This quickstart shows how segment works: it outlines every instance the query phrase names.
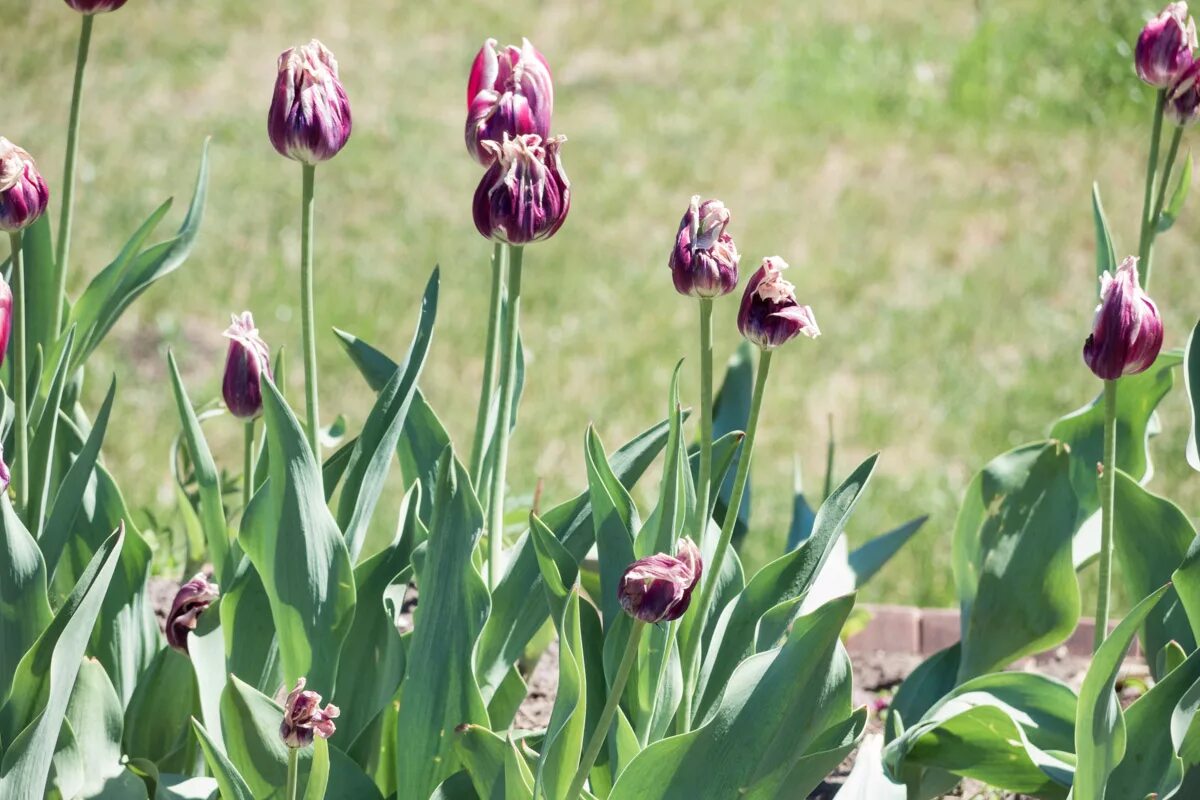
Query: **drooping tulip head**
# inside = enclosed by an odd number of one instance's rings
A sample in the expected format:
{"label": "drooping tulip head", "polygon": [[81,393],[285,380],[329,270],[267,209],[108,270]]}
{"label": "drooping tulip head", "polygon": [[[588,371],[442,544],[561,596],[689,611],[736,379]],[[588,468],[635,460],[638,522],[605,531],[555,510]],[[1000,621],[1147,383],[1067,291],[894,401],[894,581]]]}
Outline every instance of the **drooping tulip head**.
{"label": "drooping tulip head", "polygon": [[268,116],[268,132],[271,143],[281,155],[311,165],[329,160],[342,149],[350,137],[352,125],[351,112],[347,95],[339,78],[337,59],[319,40],[314,39],[306,45],[285,50],[279,57],[277,78]]}
{"label": "drooping tulip head", "polygon": [[495,152],[483,146],[484,142],[503,143],[505,134],[511,138],[526,134],[537,134],[545,140],[549,138],[553,105],[553,85],[549,66],[545,58],[527,39],[523,39],[521,47],[510,45],[497,52],[495,39],[488,39],[478,53],[472,65],[467,90],[468,111],[465,134],[466,146],[471,155],[482,164],[487,165],[495,158]]}
{"label": "drooping tulip head", "polygon": [[20,231],[38,219],[45,212],[49,199],[49,191],[46,183],[28,152],[0,136],[0,230],[9,233]]}
{"label": "drooping tulip head", "polygon": [[735,289],[738,281],[738,265],[740,257],[732,238],[726,231],[730,218],[730,212],[720,200],[712,199],[702,201],[698,195],[692,197],[688,210],[682,218],[669,261],[675,287],[680,294],[703,298],[715,298],[729,293]]}
{"label": "drooping tulip head", "polygon": [[114,11],[122,7],[128,0],[65,0],[67,5],[78,12],[88,15]]}
{"label": "drooping tulip head", "polygon": [[765,350],[769,350],[784,344],[801,333],[814,339],[821,334],[811,308],[797,303],[794,285],[782,278],[782,272],[789,265],[778,255],[766,258],[747,284],[739,310],[738,329],[747,340]]}
{"label": "drooping tulip head", "polygon": [[1083,349],[1084,360],[1095,375],[1104,380],[1114,380],[1122,376],[1143,372],[1151,366],[1161,349],[1164,335],[1162,322],[1156,305],[1141,288],[1137,270],[1137,257],[1128,257],[1119,266],[1115,276],[1105,272],[1101,279],[1101,298],[1095,314],[1092,333],[1088,336]]}
{"label": "drooping tulip head", "polygon": [[1197,42],[1196,26],[1188,11],[1187,2],[1172,2],[1155,18],[1146,24],[1139,36],[1135,49],[1135,68],[1139,77],[1147,84],[1160,89],[1168,88],[1184,70],[1191,65]]}
{"label": "drooping tulip head", "polygon": [[222,388],[224,400],[229,411],[237,418],[247,420],[255,418],[261,413],[263,404],[260,379],[263,374],[271,377],[268,347],[261,337],[250,312],[246,311],[239,315],[232,315],[231,325],[224,333],[229,343]]}
{"label": "drooping tulip head", "polygon": [[620,605],[626,613],[643,622],[654,623],[679,619],[687,611],[693,591],[701,577],[703,569],[699,550],[689,538],[680,539],[675,557],[661,552],[638,560],[627,568],[619,583],[618,592]]}
{"label": "drooping tulip head", "polygon": [[505,137],[502,144],[486,141],[483,146],[494,153],[495,157],[476,190],[473,203],[473,216],[478,231],[486,238],[514,245],[522,245],[548,238],[558,231],[565,220],[570,206],[570,183],[562,167],[559,152],[565,137],[558,136],[545,140],[535,134],[527,134],[513,138]]}
{"label": "drooping tulip head", "polygon": [[337,730],[333,720],[341,714],[337,706],[330,704],[321,709],[322,696],[313,691],[305,690],[306,679],[301,677],[284,702],[284,711],[280,729],[280,736],[289,748],[303,748],[312,743],[315,735],[327,739]]}
{"label": "drooping tulip head", "polygon": [[166,621],[165,632],[168,644],[172,647],[186,654],[188,650],[187,637],[189,632],[195,630],[199,617],[219,596],[219,588],[217,584],[209,582],[204,573],[199,573],[190,580],[181,586],[174,599]]}
{"label": "drooping tulip head", "polygon": [[1186,127],[1195,123],[1200,117],[1200,61],[1195,61],[1184,69],[1167,91],[1164,112],[1165,116],[1177,126]]}

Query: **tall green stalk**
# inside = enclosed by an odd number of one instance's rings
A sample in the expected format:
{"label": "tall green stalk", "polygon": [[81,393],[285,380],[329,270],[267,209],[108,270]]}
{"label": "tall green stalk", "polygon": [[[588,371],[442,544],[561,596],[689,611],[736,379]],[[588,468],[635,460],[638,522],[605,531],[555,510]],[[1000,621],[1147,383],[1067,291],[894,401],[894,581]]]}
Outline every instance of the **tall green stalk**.
{"label": "tall green stalk", "polygon": [[285,796],[286,800],[297,800],[298,796],[298,748],[288,747],[287,785],[286,783]]}
{"label": "tall green stalk", "polygon": [[523,253],[523,246],[510,246],[509,251],[507,305],[501,350],[500,403],[496,429],[497,439],[496,458],[492,475],[493,481],[489,504],[490,523],[488,528],[489,544],[488,577],[489,586],[494,589],[500,580],[503,550],[503,524],[505,505],[506,476],[509,447],[510,420],[514,401]]}
{"label": "tall green stalk", "polygon": [[471,456],[471,473],[474,486],[480,491],[487,448],[486,434],[487,420],[494,394],[496,375],[497,350],[500,344],[500,331],[501,311],[503,303],[504,267],[507,245],[497,241],[494,246],[491,263],[492,269],[492,280],[483,372]]}
{"label": "tall green stalk", "polygon": [[253,417],[244,424],[243,495],[243,516],[252,496],[254,477],[254,468],[253,459],[255,422]]}
{"label": "tall green stalk", "polygon": [[310,446],[319,466],[321,460],[319,436],[318,385],[315,334],[315,320],[313,278],[313,238],[315,165],[302,164],[301,250],[301,286],[302,342],[304,353],[304,365],[307,433]]}
{"label": "tall green stalk", "polygon": [[621,661],[608,693],[607,699],[596,726],[585,748],[578,768],[565,796],[565,800],[579,800],[584,784],[608,736],[625,687],[636,659],[639,645],[646,623],[639,620],[635,620]]}
{"label": "tall green stalk", "polygon": [[89,53],[94,15],[83,13],[77,51],[72,98],[69,115],[65,160],[61,190],[62,195],[56,252],[57,300],[54,305],[54,322],[53,331],[57,334],[63,325],[62,314],[66,291],[73,212],[75,180],[84,74]]}
{"label": "tall green stalk", "polygon": [[697,501],[696,526],[693,537],[698,547],[702,547],[707,530],[710,512],[710,497],[712,468],[713,432],[713,341],[712,322],[713,300],[709,298],[700,298],[700,432],[699,465],[696,493]]}
{"label": "tall green stalk", "polygon": [[1101,518],[1102,527],[1099,560],[1099,584],[1096,614],[1093,652],[1099,649],[1107,635],[1109,614],[1113,549],[1116,460],[1116,436],[1117,380],[1105,380],[1103,396],[1104,408],[1104,437],[1102,471],[1100,476]]}
{"label": "tall green stalk", "polygon": [[13,305],[12,322],[12,347],[15,413],[14,428],[14,479],[19,509],[24,513],[29,499],[29,457],[27,405],[28,391],[27,387],[28,369],[26,358],[26,332],[27,328],[25,294],[25,282],[22,246],[22,232],[10,233]]}
{"label": "tall green stalk", "polygon": [[1158,175],[1159,155],[1166,97],[1166,90],[1159,90],[1156,100],[1146,172],[1141,227],[1139,241],[1139,262],[1143,285],[1148,286],[1152,264],[1153,248],[1156,235],[1157,215],[1154,210],[1154,191]]}

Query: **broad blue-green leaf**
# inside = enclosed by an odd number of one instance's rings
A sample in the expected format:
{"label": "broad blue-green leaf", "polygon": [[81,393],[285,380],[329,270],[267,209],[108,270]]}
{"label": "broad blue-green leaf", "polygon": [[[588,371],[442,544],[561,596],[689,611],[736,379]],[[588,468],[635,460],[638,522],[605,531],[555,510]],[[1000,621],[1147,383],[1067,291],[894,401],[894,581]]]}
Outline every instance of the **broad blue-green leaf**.
{"label": "broad blue-green leaf", "polygon": [[143,249],[143,245],[171,205],[169,201],[161,206],[134,235],[114,261],[95,276],[71,310],[68,326],[77,326],[79,339],[72,362],[75,367],[82,365],[129,305],[153,283],[177,269],[189,255],[201,223],[206,193],[208,166],[208,144],[206,140],[202,154],[199,172],[190,206],[178,232],[168,240]]}
{"label": "broad blue-green leaf", "polygon": [[[189,720],[194,713],[197,684],[189,657],[169,647],[163,647],[137,684],[125,712],[123,740],[125,755],[154,762],[162,771],[185,772],[192,766],[185,757],[190,754]],[[225,673],[222,663],[218,677],[223,678]]]}
{"label": "broad blue-green leaf", "polygon": [[473,654],[489,608],[488,591],[471,558],[483,531],[483,513],[471,490],[469,476],[448,447],[442,459],[425,562],[420,571],[421,601],[414,613],[414,630],[409,648],[397,729],[398,742],[396,768],[398,797],[426,797],[446,778],[458,770],[452,747],[452,730],[461,723],[488,724],[486,705],[473,676]]}
{"label": "broad blue-green leaf", "polygon": [[905,786],[894,782],[884,772],[882,761],[883,736],[879,734],[870,734],[865,737],[856,754],[853,767],[842,786],[832,800],[906,800],[907,794]]}
{"label": "broad blue-green leaf", "polygon": [[193,718],[191,722],[210,770],[215,777],[223,800],[256,800],[245,780],[226,756],[221,745],[215,742],[201,723]]}
{"label": "broad blue-green leaf", "polygon": [[1058,442],[1042,442],[1024,446],[993,459],[971,482],[957,519],[954,542],[954,570],[962,611],[963,640],[959,674],[960,681],[1001,668],[1018,658],[1047,649],[1066,639],[1074,629],[1080,612],[1080,598],[1072,560],[1072,537],[1075,527],[1077,502],[1071,481],[1072,458]]}
{"label": "broad blue-green leaf", "polygon": [[[123,709],[111,682],[100,663],[86,658],[80,667],[67,709],[65,722],[73,733],[72,755],[79,760],[82,783],[63,791],[63,797],[103,797],[123,784],[125,770],[122,761]],[[141,796],[145,796],[143,785]]]}
{"label": "broad blue-green leaf", "polygon": [[634,540],[634,549],[639,558],[658,553],[674,553],[676,544],[685,526],[688,510],[694,503],[689,503],[690,473],[682,436],[682,410],[679,399],[679,377],[682,361],[676,364],[670,384],[668,410],[668,436],[664,451],[664,462],[658,504]]}
{"label": "broad blue-green leaf", "polygon": [[320,737],[315,737],[313,744],[313,753],[312,764],[303,795],[304,800],[325,800],[330,772],[330,762],[329,747],[327,741]]}
{"label": "broad blue-green leaf", "polygon": [[[812,614],[797,620],[784,647],[750,657],[736,669],[716,711],[694,731],[655,742],[636,756],[619,777],[608,800],[690,800],[701,797],[738,797],[739,790],[780,772],[785,765],[796,763],[815,739],[830,726],[851,715],[849,661],[839,643],[838,634],[853,605],[853,596],[831,602]],[[788,786],[792,796],[803,796],[812,786]]]}
{"label": "broad blue-green leaf", "polygon": [[[236,570],[230,584],[221,586],[222,595],[217,608],[210,607],[207,617],[215,610],[219,611],[221,633],[224,640],[223,654],[226,666],[223,672],[235,675],[264,692],[274,692],[284,680],[281,671],[279,644],[272,616],[269,597],[259,574],[247,558],[243,557]],[[197,631],[205,627],[203,617]],[[212,725],[206,713],[205,721]]]}
{"label": "broad blue-green leaf", "polygon": [[352,562],[357,560],[366,538],[367,530],[382,490],[413,399],[417,389],[417,381],[425,362],[436,317],[440,281],[439,270],[435,269],[426,286],[416,331],[403,365],[399,367],[380,391],[352,453],[338,506],[338,524],[344,533]]}
{"label": "broad blue-green leaf", "polygon": [[18,798],[42,797],[55,747],[91,630],[100,612],[103,598],[117,566],[120,551],[125,540],[123,531],[118,530],[103,544],[54,618],[18,665],[13,682],[13,693],[0,711],[0,739],[8,744],[0,765],[0,796]]}
{"label": "broad blue-green leaf", "polygon": [[[1151,494],[1126,474],[1117,471],[1115,481],[1114,530],[1115,555],[1129,598],[1143,598],[1170,581],[1173,573],[1183,562],[1190,544],[1196,537],[1195,530],[1185,514],[1167,499]],[[1145,653],[1156,654],[1172,640],[1179,642],[1188,653],[1195,649],[1195,643],[1185,610],[1173,588],[1169,588],[1164,598],[1149,615],[1139,633]],[[1156,679],[1163,678],[1151,660]]]}
{"label": "broad blue-green leaf", "polygon": [[454,736],[454,746],[457,758],[462,764],[480,800],[508,800],[505,795],[504,768],[508,743],[501,737],[482,726],[466,724],[456,729]]}
{"label": "broad blue-green leaf", "polygon": [[54,478],[55,444],[59,426],[59,410],[63,404],[63,392],[69,376],[68,363],[74,344],[74,328],[66,333],[61,356],[53,371],[46,397],[32,427],[29,444],[30,482],[29,507],[24,515],[34,529],[35,536],[40,539],[45,526],[45,518]]}
{"label": "broad blue-green leaf", "polygon": [[[903,682],[892,699],[889,712],[889,720],[901,719],[910,722],[915,722],[920,719],[939,701],[955,687],[961,653],[961,645],[957,643],[929,656],[915,668]],[[891,741],[892,726],[885,729],[886,738]]]}
{"label": "broad blue-green leaf", "polygon": [[927,520],[928,516],[924,515],[907,522],[891,530],[872,539],[850,552],[849,557],[849,566],[855,576],[856,586],[860,588],[897,554],[902,547],[916,534]]}
{"label": "broad blue-green leaf", "polygon": [[1101,200],[1099,184],[1094,182],[1092,189],[1092,205],[1096,243],[1096,273],[1097,279],[1106,272],[1115,273],[1117,266],[1117,259],[1110,227]]}
{"label": "broad blue-green leaf", "polygon": [[27,530],[12,507],[8,493],[0,493],[0,706],[7,698],[17,665],[52,619],[47,593],[47,578],[46,567],[36,542]]}
{"label": "broad blue-green leaf", "polygon": [[1108,778],[1106,796],[1112,798],[1143,798],[1153,793],[1162,798],[1170,797],[1183,781],[1184,765],[1177,753],[1172,737],[1172,717],[1184,695],[1200,678],[1200,652],[1197,652],[1160,680],[1125,711],[1127,749],[1124,756]]}
{"label": "broad blue-green leaf", "polygon": [[[277,703],[233,676],[228,684],[221,702],[221,718],[226,755],[241,775],[257,800],[271,800],[284,798],[288,755],[288,749],[278,732],[283,710]],[[351,759],[332,745],[329,749],[330,769],[326,800],[368,800],[381,797],[374,784]],[[314,749],[310,746],[298,752],[300,785],[306,785],[311,767]]]}
{"label": "broad blue-green leaf", "polygon": [[[713,417],[713,439],[718,439],[732,432],[745,430],[748,423],[754,380],[754,367],[753,348],[747,341],[742,341],[729,360],[724,378],[714,400]],[[741,454],[740,449],[729,468],[729,472],[715,496],[714,520],[722,525],[731,499],[736,467]],[[733,540],[735,544],[740,543],[748,531],[752,504],[751,483],[748,479],[734,529]]]}
{"label": "broad blue-green leaf", "polygon": [[[1138,629],[1142,625],[1169,588],[1165,585],[1137,604],[1113,631],[1096,652],[1081,687],[1075,729],[1075,748],[1077,762],[1072,794],[1073,800],[1104,800],[1110,774],[1126,755],[1127,735],[1126,723],[1114,688],[1121,665]],[[1115,795],[1110,800],[1125,800]]]}
{"label": "broad blue-green leaf", "polygon": [[168,366],[178,412],[181,418],[183,434],[191,460],[197,484],[200,503],[200,522],[208,544],[217,582],[222,585],[231,584],[239,555],[235,546],[231,544],[223,505],[220,475],[185,387],[173,354],[168,352]]}
{"label": "broad blue-green leaf", "polygon": [[1200,418],[1200,321],[1192,330],[1187,343],[1184,360],[1184,383],[1188,395],[1191,426],[1185,450],[1188,464],[1195,470],[1200,470],[1200,426],[1198,422]]}
{"label": "broad blue-green leaf", "polygon": [[533,800],[534,778],[530,769],[516,742],[510,738],[505,754],[504,771],[505,800]]}
{"label": "broad blue-green leaf", "polygon": [[851,716],[839,721],[818,735],[793,764],[784,764],[774,773],[759,779],[744,791],[745,800],[774,800],[782,796],[789,796],[794,787],[816,787],[848,757],[861,740],[866,729],[868,718],[867,708],[863,706],[855,710]]}
{"label": "broad blue-green leaf", "polygon": [[699,720],[718,701],[728,679],[743,659],[754,651],[755,635],[763,615],[781,603],[798,598],[807,593],[829,557],[874,469],[878,457],[874,455],[863,462],[824,502],[818,512],[812,535],[795,550],[770,563],[756,574],[733,602],[721,614],[701,671],[694,717]]}
{"label": "broad blue-green leaf", "polygon": [[1012,791],[1048,798],[1066,798],[1071,781],[1071,764],[1057,754],[1072,750],[1076,703],[1075,693],[1064,684],[1033,673],[1005,672],[980,676],[954,689],[889,745],[883,757],[889,774],[900,775],[913,766],[939,769]]}
{"label": "broad blue-green leaf", "polygon": [[[476,659],[478,680],[485,699],[490,697],[513,663],[520,658],[527,643],[541,627],[548,615],[545,597],[540,585],[541,578],[532,542],[527,533],[512,549],[508,568],[492,595],[492,609],[480,640]],[[589,493],[585,492],[549,511],[541,517],[558,539],[577,561],[584,557],[595,541]],[[610,462],[612,470],[626,489],[632,487],[653,461],[665,443],[668,425],[662,422],[640,434],[612,455]]]}
{"label": "broad blue-green leaf", "polygon": [[49,353],[58,333],[54,328],[55,305],[61,302],[57,280],[49,215],[44,214],[22,232],[23,273],[25,286],[27,330],[26,353],[33,353],[39,349]]}
{"label": "broad blue-green leaf", "polygon": [[627,567],[636,559],[634,552],[634,535],[639,525],[638,513],[633,499],[612,470],[602,444],[593,427],[589,425],[585,438],[585,452],[593,525],[599,564],[600,594],[598,599],[606,631],[611,630],[612,624],[621,614],[618,597],[619,580]]}
{"label": "broad blue-green leaf", "polygon": [[311,689],[328,694],[335,685],[341,647],[350,628],[354,612],[355,591],[352,567],[344,539],[324,501],[321,473],[301,427],[269,377],[262,380],[264,414],[270,455],[269,480],[253,498],[243,516],[239,540],[262,580],[268,596],[279,642],[281,665],[285,681],[290,687],[301,677],[307,677]]}

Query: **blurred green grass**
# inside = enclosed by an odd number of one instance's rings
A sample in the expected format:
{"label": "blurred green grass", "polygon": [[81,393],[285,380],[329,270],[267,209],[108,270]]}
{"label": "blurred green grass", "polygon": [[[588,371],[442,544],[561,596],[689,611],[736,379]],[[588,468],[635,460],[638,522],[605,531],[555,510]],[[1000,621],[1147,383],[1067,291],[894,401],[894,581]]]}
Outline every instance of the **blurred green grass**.
{"label": "blurred green grass", "polygon": [[[753,529],[742,556],[756,566],[780,552],[789,520],[792,460],[799,456],[814,487],[823,464],[827,417],[834,419],[840,475],[875,449],[884,452],[876,478],[851,524],[854,542],[923,512],[933,515],[922,533],[864,594],[865,599],[930,604],[953,602],[949,542],[960,494],[975,470],[997,453],[1044,434],[1053,419],[1087,401],[1097,386],[1078,356],[1096,299],[1089,186],[1099,179],[1122,252],[1134,249],[1150,95],[1131,74],[1130,45],[1150,7],[1132,2],[1038,0],[732,4],[698,0],[395,4],[371,0],[139,1],[97,20],[85,105],[72,284],[76,291],[116,253],[130,231],[165,195],[187,196],[204,136],[214,136],[209,210],[198,247],[186,266],[134,305],[92,362],[91,407],[114,371],[120,386],[105,456],[133,505],[171,506],[167,451],[178,426],[165,378],[164,351],[175,349],[195,400],[217,396],[228,312],[251,308],[269,342],[299,352],[297,295],[299,167],[276,156],[263,130],[277,53],[317,35],[337,54],[356,117],[353,138],[344,153],[318,171],[317,324],[348,329],[397,356],[407,344],[423,279],[436,262],[444,267],[441,317],[423,386],[461,448],[469,447],[486,311],[490,247],[474,232],[468,205],[480,172],[461,142],[466,68],[484,38],[533,39],[556,73],[555,131],[569,136],[563,156],[574,187],[572,215],[558,237],[527,252],[523,328],[531,370],[510,472],[515,494],[527,494],[544,478],[546,503],[558,502],[583,484],[582,431],[593,420],[610,448],[663,415],[671,366],[686,356],[684,402],[695,403],[695,303],[674,295],[664,261],[690,194],[720,196],[731,208],[746,275],[766,254],[786,257],[803,302],[812,303],[825,335],[792,344],[776,359],[756,456]],[[53,187],[59,178],[78,18],[61,3],[0,0],[11,41],[0,53],[5,134],[35,154]],[[1200,306],[1194,277],[1197,231],[1192,210],[1160,245],[1153,291],[1165,313],[1169,346],[1182,345]],[[1154,488],[1194,506],[1198,485],[1183,461],[1186,401],[1178,391],[1165,402]],[[319,340],[323,417],[343,410],[357,427],[372,400],[330,334]],[[241,428],[228,420],[207,425],[214,447],[232,473],[238,471]],[[734,297],[717,305],[717,360],[737,347]],[[299,362],[293,357],[289,376],[298,399]]]}

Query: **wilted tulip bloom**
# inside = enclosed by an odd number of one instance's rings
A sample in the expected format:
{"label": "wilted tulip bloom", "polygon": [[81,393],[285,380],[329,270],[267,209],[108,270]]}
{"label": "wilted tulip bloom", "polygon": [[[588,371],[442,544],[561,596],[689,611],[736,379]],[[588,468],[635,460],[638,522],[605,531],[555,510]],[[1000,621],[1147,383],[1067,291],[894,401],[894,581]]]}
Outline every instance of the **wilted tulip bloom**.
{"label": "wilted tulip bloom", "polygon": [[38,219],[45,211],[49,198],[48,188],[29,153],[0,136],[0,230],[10,233],[20,231]]}
{"label": "wilted tulip bloom", "polygon": [[514,245],[521,245],[549,238],[561,227],[569,211],[570,199],[570,183],[561,165],[559,149],[565,138],[560,136],[544,140],[534,133],[512,138],[505,137],[503,143],[484,142],[484,148],[494,153],[495,158],[476,190],[473,203],[473,214],[476,227],[484,237]]}
{"label": "wilted tulip bloom", "polygon": [[692,197],[688,210],[682,218],[669,261],[675,287],[680,294],[703,298],[713,298],[727,294],[737,287],[739,256],[732,238],[726,231],[730,218],[730,212],[721,201],[714,199],[702,201],[697,195]]}
{"label": "wilted tulip bloom", "polygon": [[1145,26],[1139,36],[1135,50],[1135,67],[1138,75],[1145,83],[1160,89],[1168,88],[1185,68],[1192,64],[1193,52],[1197,45],[1197,35],[1194,20],[1189,16],[1187,2],[1175,2],[1169,4],[1159,15]]}
{"label": "wilted tulip bloom", "polygon": [[468,113],[465,134],[467,149],[476,160],[485,165],[490,164],[496,154],[483,146],[484,141],[502,145],[505,135],[511,138],[526,134],[537,134],[544,139],[549,138],[553,104],[553,86],[549,66],[542,54],[525,38],[520,48],[510,45],[497,53],[495,39],[488,39],[477,55],[472,65],[467,90]]}
{"label": "wilted tulip bloom", "polygon": [[13,295],[8,283],[0,277],[0,366],[2,366],[6,357],[12,324],[12,317]]}
{"label": "wilted tulip bloom", "polygon": [[796,299],[794,285],[782,278],[782,272],[789,265],[779,256],[765,258],[760,268],[751,278],[745,289],[738,316],[738,327],[743,336],[752,343],[765,350],[780,346],[801,333],[811,338],[819,336],[820,332],[811,308],[799,304]]}
{"label": "wilted tulip bloom", "polygon": [[1083,349],[1084,360],[1096,376],[1104,380],[1114,380],[1122,376],[1143,372],[1151,366],[1160,351],[1163,341],[1163,326],[1156,306],[1141,288],[1137,271],[1137,259],[1129,256],[1119,267],[1115,277],[1106,272],[1101,278],[1101,301],[1096,310],[1092,333],[1088,336]]}
{"label": "wilted tulip bloom", "polygon": [[1200,119],[1200,62],[1192,62],[1181,74],[1168,90],[1164,110],[1165,116],[1177,126],[1186,127]]}
{"label": "wilted tulip bloom", "polygon": [[271,377],[268,347],[260,336],[250,312],[246,311],[240,315],[233,315],[231,325],[223,334],[230,340],[223,382],[223,398],[230,413],[241,419],[252,419],[262,412],[262,399],[260,377],[264,373]]}
{"label": "wilted tulip bloom", "polygon": [[91,14],[104,13],[114,11],[122,7],[128,0],[65,0],[66,4],[73,9],[84,14]]}
{"label": "wilted tulip bloom", "polygon": [[627,568],[620,581],[618,588],[619,601],[623,610],[638,620],[650,623],[677,620],[687,611],[693,590],[699,581],[703,570],[699,550],[688,537],[679,541],[676,556],[660,553],[636,561]]}
{"label": "wilted tulip bloom", "polygon": [[165,632],[168,644],[172,647],[186,654],[188,651],[187,638],[189,632],[195,630],[199,617],[219,596],[219,588],[217,584],[209,582],[203,573],[199,573],[190,580],[181,586],[175,597],[166,621]]}
{"label": "wilted tulip bloom", "polygon": [[338,64],[332,53],[319,40],[313,39],[309,44],[284,51],[278,59],[278,74],[268,116],[268,133],[272,144],[281,155],[311,165],[328,160],[339,152],[350,137],[352,124],[350,107],[346,93],[338,77]]}
{"label": "wilted tulip bloom", "polygon": [[289,748],[303,748],[312,743],[315,735],[327,739],[335,733],[336,727],[332,720],[338,717],[340,713],[338,707],[331,704],[326,705],[323,710],[320,706],[322,698],[317,692],[303,690],[307,680],[301,676],[284,703],[284,713],[280,728],[280,736]]}

